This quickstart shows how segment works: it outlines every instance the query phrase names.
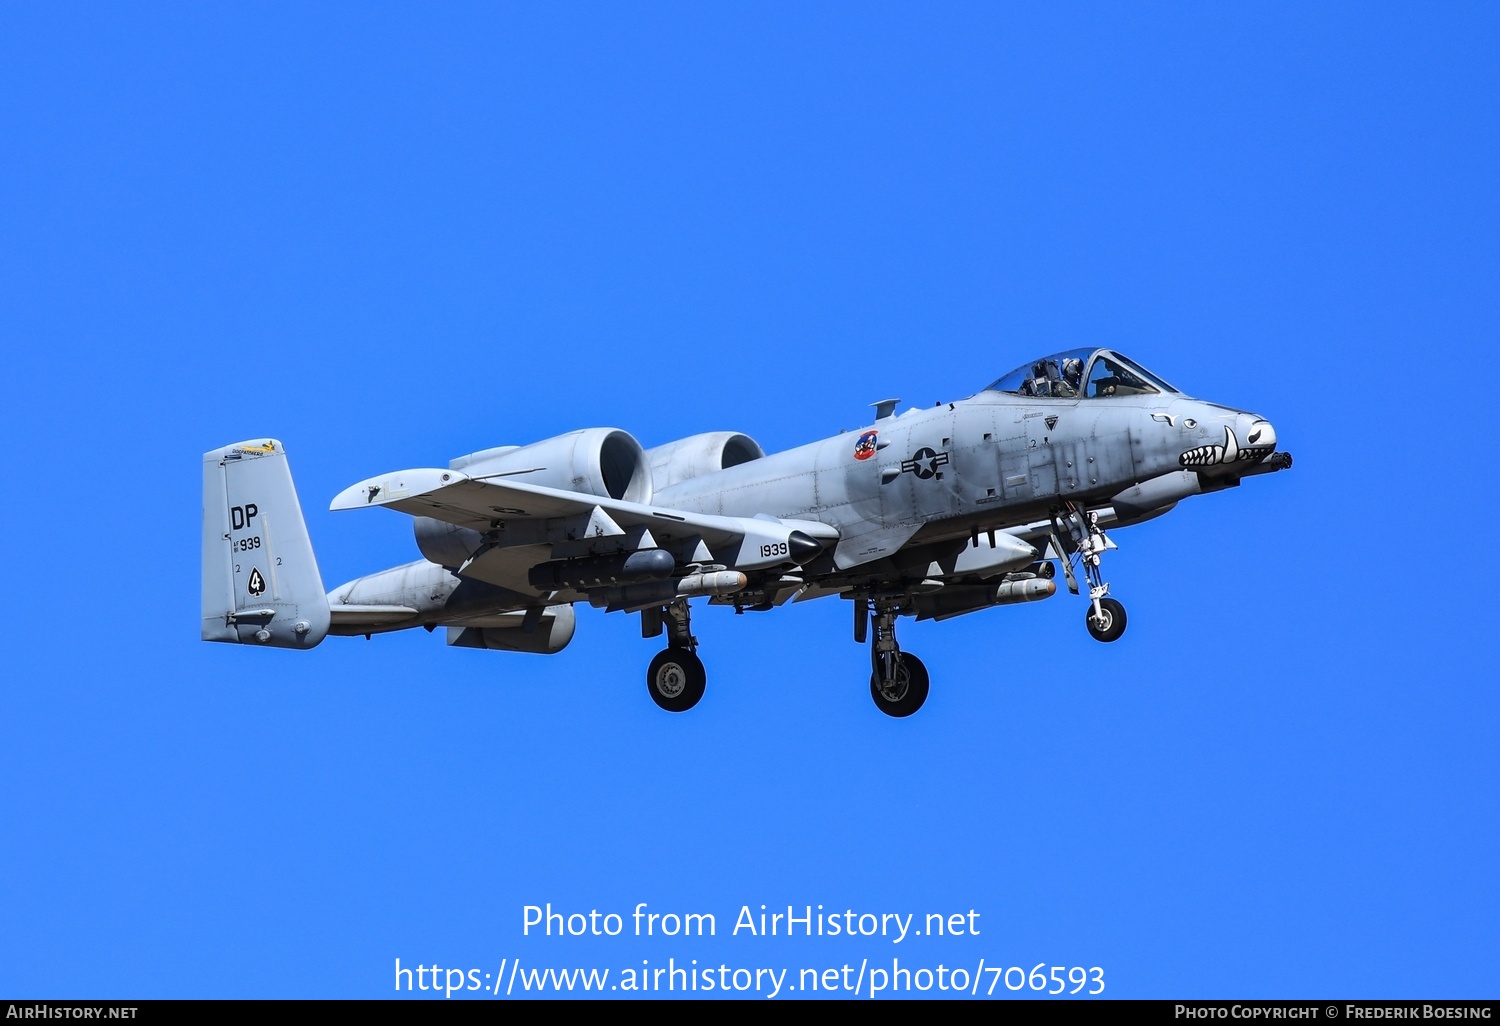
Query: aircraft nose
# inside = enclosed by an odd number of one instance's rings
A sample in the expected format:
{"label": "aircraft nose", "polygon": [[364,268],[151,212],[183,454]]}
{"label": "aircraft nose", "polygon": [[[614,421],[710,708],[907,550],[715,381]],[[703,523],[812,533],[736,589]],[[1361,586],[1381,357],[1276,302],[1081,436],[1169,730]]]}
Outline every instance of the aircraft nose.
{"label": "aircraft nose", "polygon": [[1223,463],[1239,472],[1260,462],[1276,450],[1277,436],[1274,426],[1263,417],[1249,413],[1240,413],[1228,427]]}
{"label": "aircraft nose", "polygon": [[1225,415],[1215,423],[1210,421],[1204,425],[1209,436],[1200,444],[1184,451],[1178,459],[1182,466],[1215,476],[1243,473],[1249,466],[1259,462],[1274,452],[1277,441],[1276,431],[1270,422],[1256,414],[1236,412]]}
{"label": "aircraft nose", "polygon": [[1246,415],[1241,418],[1242,422],[1241,426],[1244,431],[1244,446],[1249,447],[1259,448],[1264,447],[1274,450],[1277,439],[1275,428],[1271,423],[1263,418],[1252,415]]}

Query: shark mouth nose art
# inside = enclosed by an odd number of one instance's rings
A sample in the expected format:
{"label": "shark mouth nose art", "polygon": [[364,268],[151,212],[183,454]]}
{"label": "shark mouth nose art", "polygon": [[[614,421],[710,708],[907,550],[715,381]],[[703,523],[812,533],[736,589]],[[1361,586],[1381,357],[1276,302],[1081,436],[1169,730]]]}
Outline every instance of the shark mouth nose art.
{"label": "shark mouth nose art", "polygon": [[1187,450],[1180,455],[1179,462],[1183,467],[1203,467],[1261,460],[1274,450],[1276,439],[1274,428],[1267,422],[1262,421],[1255,424],[1248,433],[1246,446],[1240,446],[1233,429],[1226,426],[1224,444],[1204,445]]}

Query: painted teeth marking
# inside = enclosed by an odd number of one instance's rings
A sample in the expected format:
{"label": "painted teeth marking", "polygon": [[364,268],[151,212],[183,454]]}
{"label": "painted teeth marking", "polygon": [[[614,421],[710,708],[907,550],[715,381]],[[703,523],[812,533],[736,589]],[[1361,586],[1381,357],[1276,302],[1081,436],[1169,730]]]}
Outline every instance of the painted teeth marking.
{"label": "painted teeth marking", "polygon": [[1273,450],[1270,446],[1239,448],[1231,460],[1224,446],[1198,446],[1181,454],[1179,458],[1180,465],[1195,467],[1234,462],[1252,462],[1261,460]]}
{"label": "painted teeth marking", "polygon": [[1238,457],[1238,445],[1236,437],[1232,429],[1226,426],[1226,442],[1223,448],[1222,461],[1227,464],[1234,463]]}
{"label": "painted teeth marking", "polygon": [[1191,449],[1181,454],[1180,463],[1185,466],[1205,466],[1222,462],[1224,455],[1224,447],[1216,445],[1206,445]]}
{"label": "painted teeth marking", "polygon": [[[1225,445],[1208,445],[1196,447],[1180,454],[1179,463],[1184,466],[1207,466],[1217,464],[1231,464],[1243,459],[1252,458],[1242,454],[1232,428],[1225,427]],[[1245,450],[1242,452],[1253,452],[1258,450]]]}

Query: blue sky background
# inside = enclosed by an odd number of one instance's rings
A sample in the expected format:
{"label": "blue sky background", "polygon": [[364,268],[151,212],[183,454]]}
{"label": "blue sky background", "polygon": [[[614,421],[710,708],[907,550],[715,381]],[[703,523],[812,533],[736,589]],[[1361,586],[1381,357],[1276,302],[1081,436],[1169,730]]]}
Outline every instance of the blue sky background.
{"label": "blue sky background", "polygon": [[[1113,997],[1494,997],[1500,989],[1493,524],[1500,12],[1486,4],[256,6],[27,4],[0,8],[0,336],[5,340],[0,567],[0,994],[31,997],[384,996],[401,963],[636,966],[643,960],[798,968],[901,957],[903,965],[1100,965]],[[927,707],[906,722],[876,712],[845,604],[830,600],[754,616],[698,609],[710,690],[691,715],[663,715],[644,694],[643,669],[656,649],[631,618],[582,609],[574,644],[555,658],[450,650],[426,632],[327,643],[311,653],[253,651],[197,641],[200,453],[263,433],[286,443],[327,586],[416,556],[406,517],[327,513],[328,499],[359,478],[590,425],[623,426],[648,446],[704,430],[743,429],[772,451],[856,426],[888,394],[918,405],[964,397],[1034,355],[1093,342],[1118,347],[1188,392],[1269,416],[1297,466],[1120,533],[1108,574],[1131,619],[1118,645],[1093,643],[1072,597],[901,630],[935,678]],[[878,912],[980,911],[977,938],[771,940],[724,936],[742,903]],[[521,938],[521,906],[547,902],[565,910],[714,912],[721,936],[700,942]]]}

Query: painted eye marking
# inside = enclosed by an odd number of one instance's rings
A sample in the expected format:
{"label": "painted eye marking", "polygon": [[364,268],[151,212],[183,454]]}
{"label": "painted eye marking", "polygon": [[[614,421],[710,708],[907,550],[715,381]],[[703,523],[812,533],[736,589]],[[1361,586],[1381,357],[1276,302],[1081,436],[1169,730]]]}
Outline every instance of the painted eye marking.
{"label": "painted eye marking", "polygon": [[1197,421],[1192,418],[1186,418],[1183,422],[1182,426],[1186,429],[1191,429],[1197,427]]}
{"label": "painted eye marking", "polygon": [[1253,444],[1260,438],[1261,431],[1258,427],[1247,436],[1247,441]]}

